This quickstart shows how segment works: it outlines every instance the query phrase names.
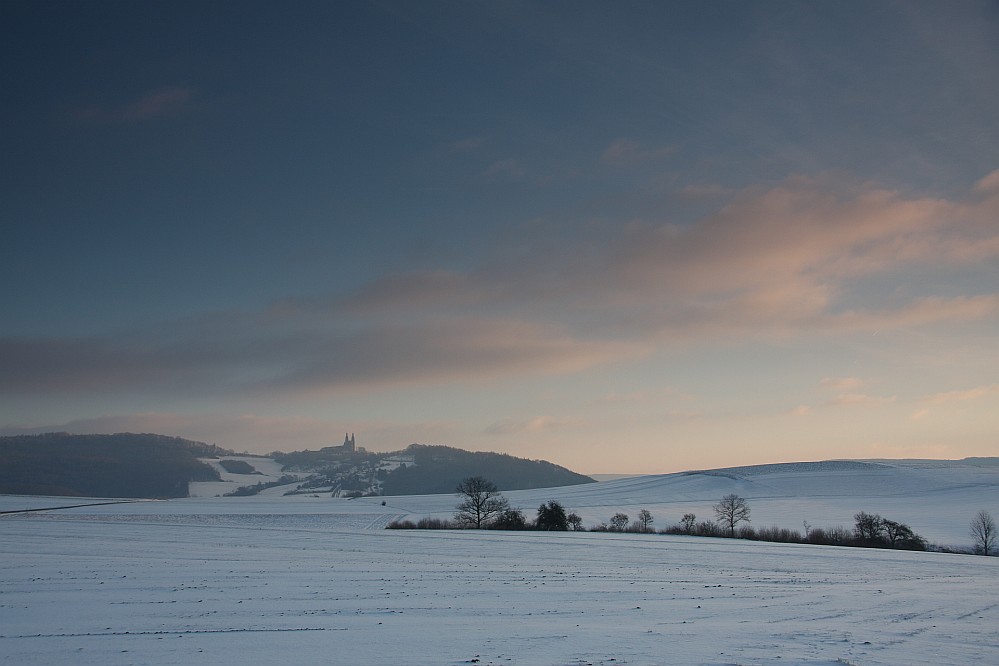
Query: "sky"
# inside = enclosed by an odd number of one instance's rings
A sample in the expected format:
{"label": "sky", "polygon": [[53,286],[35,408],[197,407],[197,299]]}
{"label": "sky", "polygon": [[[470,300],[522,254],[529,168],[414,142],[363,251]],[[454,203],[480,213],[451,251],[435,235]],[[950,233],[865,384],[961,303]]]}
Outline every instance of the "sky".
{"label": "sky", "polygon": [[548,460],[585,473],[658,473],[759,463],[842,458],[955,458],[999,455],[999,6],[994,2],[503,2],[71,2],[7,0],[0,7],[0,432],[158,432],[258,453],[338,445],[347,431],[374,452],[433,443]]}

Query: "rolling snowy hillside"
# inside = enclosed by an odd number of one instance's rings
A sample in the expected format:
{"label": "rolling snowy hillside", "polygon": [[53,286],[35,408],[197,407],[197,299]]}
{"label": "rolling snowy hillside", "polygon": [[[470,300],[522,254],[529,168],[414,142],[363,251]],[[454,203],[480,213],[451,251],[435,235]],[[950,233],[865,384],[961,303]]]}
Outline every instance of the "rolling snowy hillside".
{"label": "rolling snowy hillside", "polygon": [[[952,554],[782,544],[651,534],[380,530],[393,518],[451,514],[455,495],[344,499],[298,495],[136,501],[0,496],[0,520],[0,662],[22,664],[235,664],[258,663],[339,664],[551,664],[738,664],[775,665],[999,663],[999,559]],[[933,542],[967,546],[969,518],[982,507],[999,516],[999,464],[988,459],[961,461],[843,461],[762,466],[620,479],[598,484],[506,493],[513,505],[527,510],[552,497],[581,514],[588,525],[647,507],[662,527],[689,511],[711,519],[711,503],[733,491],[749,500],[755,525],[851,525],[853,513],[862,509],[906,522]]]}
{"label": "rolling snowy hillside", "polygon": [[[700,521],[713,519],[712,505],[729,492],[746,497],[752,511],[752,524],[758,527],[779,526],[801,530],[804,521],[818,527],[852,526],[854,513],[865,511],[906,523],[932,543],[960,547],[969,545],[968,525],[975,512],[984,509],[999,517],[999,457],[956,461],[922,460],[836,461],[779,464],[626,478],[595,484],[505,492],[512,506],[522,508],[530,517],[541,503],[554,498],[581,516],[587,528],[605,521],[619,511],[634,518],[640,509],[648,509],[656,519],[653,527],[660,528],[677,522],[684,513],[694,513]],[[66,512],[70,515],[144,515],[173,516],[175,520],[193,520],[189,516],[211,515],[217,523],[220,515],[238,516],[255,515],[275,524],[288,520],[287,514],[323,516],[328,525],[337,521],[354,526],[381,527],[396,518],[450,517],[457,501],[453,494],[337,499],[324,496],[281,497],[274,488],[272,495],[240,498],[189,498],[162,502],[83,507]],[[0,510],[45,505],[46,498],[0,497]],[[228,485],[237,484],[236,475],[229,475]],[[54,504],[71,503],[60,497]],[[279,470],[269,469],[271,477]]]}

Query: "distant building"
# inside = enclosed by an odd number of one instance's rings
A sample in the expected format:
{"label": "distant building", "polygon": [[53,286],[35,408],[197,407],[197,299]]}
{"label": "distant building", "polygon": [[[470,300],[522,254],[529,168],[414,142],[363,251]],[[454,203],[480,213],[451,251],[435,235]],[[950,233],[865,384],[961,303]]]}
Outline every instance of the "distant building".
{"label": "distant building", "polygon": [[346,434],[342,445],[338,446],[322,447],[321,452],[328,454],[348,455],[353,454],[357,451],[356,443],[354,433]]}

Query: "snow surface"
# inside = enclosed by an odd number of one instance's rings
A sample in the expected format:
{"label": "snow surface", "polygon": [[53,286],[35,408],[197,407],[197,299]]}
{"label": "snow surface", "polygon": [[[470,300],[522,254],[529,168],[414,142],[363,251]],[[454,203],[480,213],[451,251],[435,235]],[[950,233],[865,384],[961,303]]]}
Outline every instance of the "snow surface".
{"label": "snow surface", "polygon": [[[308,497],[197,498],[155,501],[0,496],[0,511],[47,510],[0,515],[0,662],[14,664],[559,664],[999,664],[999,558],[629,534],[382,530],[392,518],[450,515],[457,500],[453,495],[344,499]],[[905,522],[932,541],[968,545],[968,521],[980,507],[999,515],[999,466],[987,461],[850,461],[793,464],[621,479],[598,484],[505,493],[514,505],[529,509],[552,497],[581,514],[586,525],[647,507],[662,527],[689,510],[710,519],[710,505],[730,491],[748,498],[756,525],[851,525],[854,512],[864,510]]]}
{"label": "snow surface", "polygon": [[[275,481],[284,475],[299,476],[306,476],[301,474],[283,472],[280,463],[269,457],[247,456],[225,456],[224,460],[233,460],[245,462],[254,468],[255,473],[247,474],[238,474],[229,472],[221,466],[219,459],[207,458],[201,458],[200,461],[213,467],[220,475],[222,481],[194,482],[189,483],[189,496],[194,497],[213,497],[220,496],[233,491],[242,486],[251,486],[261,482],[265,483]],[[262,492],[269,494],[280,494],[296,487],[298,484],[290,484],[268,489]]]}
{"label": "snow surface", "polygon": [[270,499],[271,514],[157,513],[151,509],[174,506],[175,501],[116,506],[144,510],[132,513],[61,513],[22,514],[0,518],[0,661],[13,664],[540,664],[944,664],[999,663],[999,558],[757,543],[733,540],[598,533],[441,532],[351,529],[337,524],[337,514],[279,514],[288,502]]}

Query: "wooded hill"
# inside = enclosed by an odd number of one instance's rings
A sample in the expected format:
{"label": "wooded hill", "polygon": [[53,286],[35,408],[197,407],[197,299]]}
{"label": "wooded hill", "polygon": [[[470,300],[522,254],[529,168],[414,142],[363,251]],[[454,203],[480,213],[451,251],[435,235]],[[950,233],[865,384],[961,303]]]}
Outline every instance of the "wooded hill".
{"label": "wooded hill", "polygon": [[219,480],[219,474],[210,466],[198,461],[197,457],[216,457],[233,453],[217,446],[163,435],[122,433],[107,435],[77,435],[64,433],[0,437],[0,494],[54,495],[59,496],[155,498],[187,497],[188,482]]}
{"label": "wooded hill", "polygon": [[[187,496],[189,481],[220,481],[219,472],[197,459],[230,456],[233,452],[214,445],[156,434],[75,435],[66,433],[0,437],[0,494],[48,495],[90,497],[169,498]],[[502,490],[513,490],[564,486],[594,482],[593,479],[546,461],[523,459],[504,454],[466,451],[450,447],[413,444],[403,451],[391,453],[341,453],[334,449],[270,454],[286,468],[311,474],[310,486],[329,485],[361,493],[399,495],[453,493],[460,480],[470,476],[485,476]],[[383,459],[403,455],[413,462],[390,470],[381,468]],[[223,461],[230,473],[251,473],[251,465],[237,461]]]}
{"label": "wooded hill", "polygon": [[461,480],[471,476],[482,476],[493,482],[501,490],[515,490],[565,486],[596,482],[592,478],[573,472],[568,469],[543,460],[528,460],[504,454],[485,452],[472,452],[445,446],[430,446],[413,444],[403,452],[414,457],[415,465],[402,467],[391,472],[382,482],[383,495],[394,495],[453,493]]}

